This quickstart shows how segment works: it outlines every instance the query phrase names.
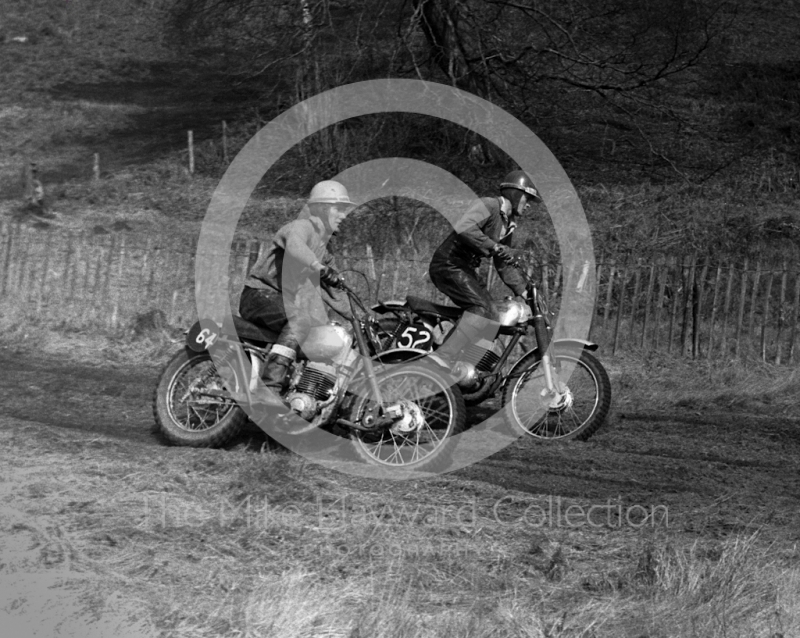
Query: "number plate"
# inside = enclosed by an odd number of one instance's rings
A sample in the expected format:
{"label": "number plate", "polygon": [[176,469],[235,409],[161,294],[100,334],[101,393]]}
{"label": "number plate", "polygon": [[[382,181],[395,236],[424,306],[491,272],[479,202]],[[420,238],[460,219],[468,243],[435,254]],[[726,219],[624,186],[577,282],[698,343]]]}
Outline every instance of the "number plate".
{"label": "number plate", "polygon": [[412,324],[404,329],[402,333],[397,338],[397,347],[405,349],[415,349],[432,350],[433,344],[433,334],[427,327],[422,324]]}
{"label": "number plate", "polygon": [[220,335],[221,331],[215,322],[206,319],[196,322],[188,332],[186,336],[186,345],[192,350],[196,352],[202,352],[212,347]]}

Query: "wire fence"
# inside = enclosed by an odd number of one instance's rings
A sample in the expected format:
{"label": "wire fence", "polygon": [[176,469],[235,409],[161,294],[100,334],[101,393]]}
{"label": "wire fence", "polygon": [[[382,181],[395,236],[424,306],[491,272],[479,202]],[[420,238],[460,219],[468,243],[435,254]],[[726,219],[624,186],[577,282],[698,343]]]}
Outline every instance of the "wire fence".
{"label": "wire fence", "polygon": [[[800,264],[792,262],[766,263],[731,260],[711,261],[698,254],[606,257],[595,265],[594,312],[590,337],[611,353],[628,350],[654,351],[696,358],[752,357],[775,364],[793,364],[797,358],[798,322],[800,315]],[[91,329],[118,331],[134,328],[143,317],[158,315],[166,326],[187,327],[198,317],[195,305],[195,248],[190,242],[162,237],[141,238],[123,234],[61,233],[20,224],[2,223],[0,227],[0,311],[9,321],[35,321],[58,328]],[[450,303],[433,285],[428,275],[428,257],[410,257],[406,248],[377,254],[368,246],[340,250],[336,264],[368,303],[404,298],[411,293],[445,305]],[[267,243],[253,240],[232,243],[226,285],[235,312],[245,276]],[[527,266],[554,311],[558,311],[565,278],[561,265],[531,261]],[[510,293],[486,262],[480,272],[497,299]]]}

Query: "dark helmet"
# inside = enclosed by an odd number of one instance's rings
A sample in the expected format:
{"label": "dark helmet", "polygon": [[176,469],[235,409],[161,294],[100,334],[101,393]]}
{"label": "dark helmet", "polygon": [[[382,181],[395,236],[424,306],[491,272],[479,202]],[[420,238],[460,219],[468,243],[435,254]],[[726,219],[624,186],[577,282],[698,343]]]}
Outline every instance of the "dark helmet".
{"label": "dark helmet", "polygon": [[534,201],[541,202],[542,199],[529,176],[523,170],[515,170],[506,175],[500,186],[501,190],[510,189],[514,189],[526,193]]}

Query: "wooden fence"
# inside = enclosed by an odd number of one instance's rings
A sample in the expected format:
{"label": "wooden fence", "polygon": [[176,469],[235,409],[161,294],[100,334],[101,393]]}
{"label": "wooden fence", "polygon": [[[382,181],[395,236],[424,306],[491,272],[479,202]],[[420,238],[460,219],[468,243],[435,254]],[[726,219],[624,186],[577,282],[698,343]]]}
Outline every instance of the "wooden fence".
{"label": "wooden fence", "polygon": [[800,274],[797,263],[768,263],[727,260],[713,262],[696,255],[660,256],[648,260],[628,258],[599,265],[594,332],[604,337],[614,353],[621,348],[634,347],[644,350],[657,350],[698,358],[753,356],[770,363],[793,363],[796,356],[798,313],[800,309]]}
{"label": "wooden fence", "polygon": [[[709,261],[698,255],[669,256],[659,255],[647,258],[630,256],[603,258],[596,266],[595,309],[590,337],[599,342],[604,352],[651,351],[697,358],[748,357],[778,364],[793,364],[797,357],[798,323],[800,307],[800,268],[797,263],[765,263],[733,260]],[[157,236],[144,240],[123,234],[74,234],[56,230],[41,230],[25,225],[0,223],[0,313],[7,322],[35,320],[52,326],[82,329],[123,330],[135,325],[139,317],[160,310],[166,323],[175,327],[187,326],[196,318],[194,281],[195,251],[190,243]],[[402,299],[410,293],[442,303],[450,302],[434,288],[427,274],[428,257],[398,250],[392,254],[374,254],[370,246],[341,250],[337,263],[367,301]],[[236,308],[244,277],[264,246],[261,242],[234,242],[229,262],[228,287],[232,308]],[[531,263],[528,271],[534,274],[554,310],[558,310],[564,277],[559,265]],[[496,298],[509,293],[485,264],[482,273]]]}

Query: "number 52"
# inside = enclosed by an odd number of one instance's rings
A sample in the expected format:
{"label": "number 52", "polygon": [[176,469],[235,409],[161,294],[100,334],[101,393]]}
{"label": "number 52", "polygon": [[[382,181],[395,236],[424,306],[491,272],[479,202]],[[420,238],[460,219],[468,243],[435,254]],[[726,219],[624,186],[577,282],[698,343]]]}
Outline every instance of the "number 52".
{"label": "number 52", "polygon": [[431,332],[423,327],[409,326],[400,335],[397,342],[398,347],[406,349],[420,348],[423,345],[431,342],[432,336]]}

